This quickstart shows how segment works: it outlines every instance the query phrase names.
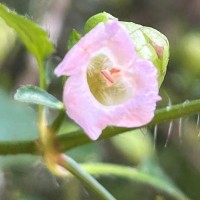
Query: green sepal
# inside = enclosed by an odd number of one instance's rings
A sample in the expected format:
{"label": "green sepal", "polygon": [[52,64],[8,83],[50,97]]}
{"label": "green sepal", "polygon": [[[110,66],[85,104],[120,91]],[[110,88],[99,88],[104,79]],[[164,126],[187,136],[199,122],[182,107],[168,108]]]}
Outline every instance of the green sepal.
{"label": "green sepal", "polygon": [[150,27],[147,27],[132,23],[133,22],[121,22],[121,23],[128,31],[131,38],[136,49],[136,50],[141,57],[151,61],[156,67],[158,71],[158,79],[159,85],[161,85],[164,79],[166,73],[168,61],[169,59],[169,43],[167,39],[163,34],[156,30]]}
{"label": "green sepal", "polygon": [[22,102],[34,104],[41,105],[49,107],[53,109],[61,110],[64,109],[63,103],[61,102],[53,96],[44,90],[38,87],[30,85],[25,85],[27,86],[23,86],[18,89],[14,96],[15,100],[21,101]]}
{"label": "green sepal", "polygon": [[109,20],[115,19],[115,17],[114,17],[108,13],[104,12],[100,13],[99,13],[89,18],[86,22],[84,28],[84,34],[85,34],[95,27],[95,26],[101,22],[107,22]]}
{"label": "green sepal", "polygon": [[143,32],[146,37],[148,44],[152,46],[156,53],[157,57],[157,58],[151,60],[157,68],[158,70],[158,77],[160,86],[163,81],[167,70],[167,67],[169,59],[169,43],[167,37],[158,31],[150,27],[147,27],[143,26],[142,29]]}
{"label": "green sepal", "polygon": [[81,39],[81,35],[74,29],[73,29],[70,34],[69,37],[67,45],[67,50],[69,50]]}
{"label": "green sepal", "polygon": [[[161,85],[164,79],[166,73],[168,61],[169,59],[169,43],[167,39],[163,34],[156,30],[150,27],[146,27],[141,25],[130,22],[126,22],[120,21],[120,22],[128,32],[133,42],[134,47],[135,47],[137,52],[141,57],[150,61],[155,65],[158,71],[158,79],[159,85]],[[113,16],[105,12],[103,12],[95,15],[88,19],[88,20],[85,25],[84,29],[84,33],[86,33],[96,26],[97,24],[101,22],[105,22],[109,20],[115,19]]]}

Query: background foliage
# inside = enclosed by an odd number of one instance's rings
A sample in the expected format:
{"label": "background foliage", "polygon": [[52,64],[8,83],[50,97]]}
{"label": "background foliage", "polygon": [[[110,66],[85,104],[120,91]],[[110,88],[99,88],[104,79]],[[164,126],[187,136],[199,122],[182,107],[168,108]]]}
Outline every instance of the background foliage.
{"label": "background foliage", "polygon": [[[61,80],[56,79],[52,73],[53,69],[65,54],[67,50],[67,41],[70,31],[74,28],[82,32],[85,21],[94,14],[105,11],[124,21],[131,21],[158,29],[169,38],[171,55],[167,73],[160,92],[163,98],[157,107],[163,107],[168,105],[195,99],[200,97],[199,87],[200,83],[199,73],[200,59],[200,34],[199,30],[200,16],[199,12],[200,3],[196,1],[179,0],[175,2],[171,0],[161,2],[157,0],[148,1],[132,0],[112,0],[108,1],[86,0],[60,0],[56,1],[38,0],[21,0],[15,1],[9,0],[1,1],[10,8],[38,23],[47,31],[56,48],[56,52],[46,61],[45,66],[48,81],[49,91],[62,100],[62,85]],[[198,200],[200,196],[199,187],[200,177],[199,142],[199,117],[195,115],[186,117],[173,122],[172,128],[169,133],[169,122],[158,124],[157,137],[154,137],[154,127],[125,134],[106,140],[83,146],[71,150],[66,153],[71,156],[77,161],[86,163],[101,162],[106,162],[134,167],[148,173],[162,181],[174,182],[174,190],[178,188],[191,199]],[[12,29],[6,25],[4,21],[0,18],[0,141],[36,139],[38,135],[36,113],[36,107],[19,103],[13,100],[13,95],[18,87],[24,84],[38,85],[38,70],[36,61],[26,50]],[[87,199],[98,199],[74,178],[63,179],[57,178],[50,174],[42,162],[40,156],[19,155],[21,156],[1,156],[0,191],[0,199],[20,199],[41,200],[66,199],[70,200]],[[150,186],[147,181],[143,182],[133,179],[117,176],[111,174],[106,176],[98,176],[98,180],[119,199],[127,200],[138,199],[144,200],[153,199],[159,200],[166,199],[180,199],[181,197],[174,197],[156,187]],[[61,134],[70,130],[78,130],[77,126],[67,118],[60,131]],[[54,118],[56,110],[49,117],[50,123]]]}

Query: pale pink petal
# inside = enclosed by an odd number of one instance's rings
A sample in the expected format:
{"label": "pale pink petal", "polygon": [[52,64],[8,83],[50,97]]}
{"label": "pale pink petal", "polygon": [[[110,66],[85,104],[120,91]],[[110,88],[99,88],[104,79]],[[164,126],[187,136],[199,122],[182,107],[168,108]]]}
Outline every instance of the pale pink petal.
{"label": "pale pink petal", "polygon": [[[161,99],[158,94],[157,69],[151,62],[143,59],[138,56],[134,48],[132,41],[127,32],[116,20],[105,23],[101,23],[98,25],[87,34],[73,47],[54,72],[58,75],[70,75],[64,87],[64,94],[63,98],[66,108],[68,116],[83,128],[86,133],[91,139],[96,140],[102,132],[103,129],[110,125],[114,126],[135,127],[142,126],[150,122],[154,115],[154,111],[156,107],[156,102]],[[128,97],[121,103],[121,95],[120,98],[120,103],[104,105],[97,100],[93,95],[88,84],[87,75],[88,66],[92,58],[103,53],[112,61],[114,71],[119,71],[119,75],[111,77],[111,73],[108,69],[98,72],[103,74],[111,83],[118,77],[122,88],[123,94]]]}
{"label": "pale pink petal", "polygon": [[75,75],[70,77],[69,78],[66,83],[64,89],[64,94],[63,99],[65,106],[66,104],[67,112],[68,116],[73,119],[76,123],[80,125],[91,139],[96,140],[99,136],[104,128],[108,125],[108,117],[104,115],[109,111],[95,99],[91,93],[87,83],[86,76],[84,75],[78,76],[80,75]]}
{"label": "pale pink petal", "polygon": [[67,105],[67,112],[68,116],[74,120],[78,124],[83,128],[86,133],[91,139],[96,140],[102,132],[104,128],[110,125],[114,126],[131,127],[137,127],[141,126],[150,122],[154,115],[154,111],[156,106],[156,101],[160,100],[160,97],[158,95],[158,86],[156,73],[156,69],[151,62],[138,59],[133,63],[132,76],[133,80],[137,80],[137,85],[132,86],[136,88],[136,92],[134,98],[126,102],[126,103],[114,106],[105,106],[99,103],[92,95],[88,86],[87,81],[85,74],[71,76],[67,81],[64,90],[64,97],[63,97],[65,105]]}
{"label": "pale pink petal", "polygon": [[145,60],[139,59],[132,64],[132,77],[134,81],[133,88],[135,88],[135,94],[133,98],[123,104],[116,106],[112,114],[112,120],[111,125],[119,126],[132,127],[138,127],[146,124],[151,121],[154,115],[154,111],[156,107],[156,102],[160,100],[161,99],[158,93],[157,71],[156,69],[151,62]]}
{"label": "pale pink petal", "polygon": [[78,73],[83,70],[87,68],[88,63],[91,56],[99,51],[107,49],[108,53],[112,49],[111,54],[119,55],[117,58],[120,64],[127,64],[127,60],[128,61],[136,55],[131,52],[134,52],[134,48],[131,40],[124,28],[120,26],[117,20],[105,23],[100,23],[80,40],[66,55],[61,63],[57,67],[55,70],[55,74],[58,76],[64,75],[69,76]]}

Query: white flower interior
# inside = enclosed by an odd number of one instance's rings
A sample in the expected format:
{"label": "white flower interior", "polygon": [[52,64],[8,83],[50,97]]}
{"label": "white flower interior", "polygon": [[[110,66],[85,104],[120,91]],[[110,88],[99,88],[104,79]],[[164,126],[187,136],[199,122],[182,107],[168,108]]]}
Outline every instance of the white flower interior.
{"label": "white flower interior", "polygon": [[109,58],[109,57],[103,54],[99,54],[99,55],[93,57],[90,61],[87,68],[87,79],[90,90],[93,95],[96,99],[98,101],[102,104],[108,106],[114,105],[118,105],[123,103],[130,99],[133,95],[133,91],[134,91],[132,82],[134,80],[130,80],[129,76],[125,75],[121,67],[114,66],[112,62]]}

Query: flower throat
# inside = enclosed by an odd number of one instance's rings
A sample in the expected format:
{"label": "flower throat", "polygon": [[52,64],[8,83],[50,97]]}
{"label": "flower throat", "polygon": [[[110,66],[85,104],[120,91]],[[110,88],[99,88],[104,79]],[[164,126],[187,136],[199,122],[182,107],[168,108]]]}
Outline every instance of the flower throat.
{"label": "flower throat", "polygon": [[101,54],[96,56],[91,59],[88,65],[87,72],[87,79],[89,86],[91,92],[96,99],[96,100],[102,104],[107,106],[118,105],[122,103],[123,103],[130,98],[132,93],[123,80],[122,71],[120,68],[114,66],[110,59],[105,55]]}

